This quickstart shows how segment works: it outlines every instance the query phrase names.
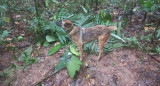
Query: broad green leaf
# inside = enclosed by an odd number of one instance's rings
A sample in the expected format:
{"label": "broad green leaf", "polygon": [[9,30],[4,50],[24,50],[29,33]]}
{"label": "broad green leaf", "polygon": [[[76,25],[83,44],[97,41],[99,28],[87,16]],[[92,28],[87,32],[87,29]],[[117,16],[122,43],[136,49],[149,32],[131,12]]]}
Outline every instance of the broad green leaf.
{"label": "broad green leaf", "polygon": [[0,39],[5,37],[11,32],[9,32],[6,30],[5,29],[2,33],[2,35],[0,35]]}
{"label": "broad green leaf", "polygon": [[64,68],[65,66],[66,68],[66,65],[68,57],[69,50],[67,50],[64,54],[60,59],[60,60],[56,66],[53,73],[55,73]]}
{"label": "broad green leaf", "polygon": [[144,5],[144,1],[142,0],[138,0],[138,4],[142,5],[143,3]]}
{"label": "broad green leaf", "polygon": [[41,42],[40,41],[36,43],[36,46],[41,46]]}
{"label": "broad green leaf", "polygon": [[18,40],[22,40],[23,38],[24,37],[20,36],[19,35]]}
{"label": "broad green leaf", "polygon": [[53,36],[47,35],[46,38],[47,42],[51,42],[56,41],[56,38]]}
{"label": "broad green leaf", "polygon": [[124,40],[119,36],[115,34],[111,33],[112,36],[126,43],[125,40]]}
{"label": "broad green leaf", "polygon": [[9,17],[5,17],[5,22],[9,23],[10,22],[10,18]]}
{"label": "broad green leaf", "polygon": [[62,44],[60,43],[54,46],[49,50],[48,55],[51,55],[58,51],[62,46]]}
{"label": "broad green leaf", "polygon": [[153,6],[153,2],[150,0],[146,0],[148,1],[144,1],[144,6],[149,8]]}
{"label": "broad green leaf", "polygon": [[45,41],[47,42],[44,42],[43,46],[45,47],[49,46],[49,42]]}
{"label": "broad green leaf", "polygon": [[48,7],[50,0],[46,0],[45,3],[47,7]]}
{"label": "broad green leaf", "polygon": [[132,11],[134,12],[138,10],[138,7],[135,7]]}
{"label": "broad green leaf", "polygon": [[148,12],[149,10],[149,8],[144,8],[145,12]]}
{"label": "broad green leaf", "polygon": [[70,49],[71,53],[76,54],[74,55],[79,56],[80,54],[80,52],[77,52],[75,47],[72,45],[70,45]]}
{"label": "broad green leaf", "polygon": [[30,56],[32,52],[32,46],[29,47],[23,51],[23,52],[18,60],[21,61],[23,61],[25,57]]}
{"label": "broad green leaf", "polygon": [[155,4],[151,7],[151,11],[154,12],[156,11],[157,7]]}
{"label": "broad green leaf", "polygon": [[80,69],[80,65],[81,67],[82,63],[76,56],[72,56],[70,61],[66,63],[68,64],[66,65],[67,67],[68,72],[70,77],[73,78],[77,70],[78,72]]}

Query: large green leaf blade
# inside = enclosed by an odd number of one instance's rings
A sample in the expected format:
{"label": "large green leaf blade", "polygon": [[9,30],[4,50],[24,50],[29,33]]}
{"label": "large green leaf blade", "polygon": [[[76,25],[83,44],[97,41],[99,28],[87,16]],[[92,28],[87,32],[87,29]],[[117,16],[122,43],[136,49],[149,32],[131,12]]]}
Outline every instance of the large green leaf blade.
{"label": "large green leaf blade", "polygon": [[46,38],[47,42],[51,42],[56,41],[56,38],[53,36],[47,35]]}
{"label": "large green leaf blade", "polygon": [[81,55],[80,54],[80,52],[77,52],[75,47],[72,45],[70,45],[70,51],[77,56]]}
{"label": "large green leaf blade", "polygon": [[67,50],[62,57],[61,57],[59,62],[56,66],[54,70],[54,74],[55,73],[64,68],[65,66],[66,68],[66,65],[68,57],[69,50]]}
{"label": "large green leaf blade", "polygon": [[32,46],[29,47],[23,51],[23,52],[18,60],[20,61],[24,61],[22,60],[27,56],[25,55],[30,56],[32,52]]}
{"label": "large green leaf blade", "polygon": [[86,14],[87,12],[86,8],[81,5],[81,7]]}
{"label": "large green leaf blade", "polygon": [[82,63],[76,56],[72,56],[70,61],[68,62],[66,66],[67,66],[67,69],[70,77],[73,78],[75,75],[76,71],[79,71],[80,69],[80,65],[81,67]]}
{"label": "large green leaf blade", "polygon": [[126,41],[124,40],[119,36],[115,34],[111,33],[112,36],[126,43]]}
{"label": "large green leaf blade", "polygon": [[51,55],[58,51],[62,46],[62,44],[60,43],[54,46],[49,50],[48,55]]}

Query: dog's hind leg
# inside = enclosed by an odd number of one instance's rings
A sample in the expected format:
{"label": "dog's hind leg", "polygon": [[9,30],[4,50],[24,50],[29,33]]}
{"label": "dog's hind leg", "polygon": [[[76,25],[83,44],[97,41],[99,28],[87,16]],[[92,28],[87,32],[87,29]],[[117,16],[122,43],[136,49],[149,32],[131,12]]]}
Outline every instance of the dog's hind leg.
{"label": "dog's hind leg", "polygon": [[98,37],[99,47],[99,55],[97,60],[100,60],[101,56],[102,55],[104,46],[109,39],[110,35],[111,34],[105,34],[103,35],[102,35]]}

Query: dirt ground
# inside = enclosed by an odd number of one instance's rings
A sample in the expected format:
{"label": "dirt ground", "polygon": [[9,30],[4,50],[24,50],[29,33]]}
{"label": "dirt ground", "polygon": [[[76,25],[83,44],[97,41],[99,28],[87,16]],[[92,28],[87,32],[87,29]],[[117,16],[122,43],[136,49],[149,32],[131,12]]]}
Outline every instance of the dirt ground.
{"label": "dirt ground", "polygon": [[[124,48],[120,48],[115,50],[104,55],[100,61],[96,61],[97,56],[92,54],[91,54],[87,56],[86,57],[83,62],[83,66],[80,71],[80,72],[75,79],[70,78],[67,72],[66,68],[65,68],[46,80],[42,82],[43,86],[160,86],[160,63],[159,63],[146,54],[140,51],[134,49],[134,50]],[[55,54],[51,56],[47,56],[47,51],[48,53],[49,48],[45,48],[43,47],[39,49],[40,55],[41,53],[41,58],[38,63],[36,63],[32,65],[28,68],[23,71],[18,69],[17,71],[16,69],[16,75],[15,79],[11,82],[10,86],[33,86],[38,82],[39,82],[46,77],[52,72],[53,72],[53,69],[58,62],[61,56],[64,53],[65,49],[62,49]],[[157,59],[160,59],[160,57],[156,56]],[[3,84],[1,84],[1,86],[6,86]]]}

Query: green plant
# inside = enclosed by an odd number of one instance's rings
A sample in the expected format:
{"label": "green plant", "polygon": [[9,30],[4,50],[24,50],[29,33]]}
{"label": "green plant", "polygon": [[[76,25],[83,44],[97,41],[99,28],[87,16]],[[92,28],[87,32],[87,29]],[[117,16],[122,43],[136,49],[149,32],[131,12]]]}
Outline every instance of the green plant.
{"label": "green plant", "polygon": [[142,35],[140,36],[140,40],[150,42],[153,36],[153,34],[149,34],[146,36]]}
{"label": "green plant", "polygon": [[11,81],[15,78],[15,73],[16,75],[15,71],[17,66],[14,64],[12,64],[12,65],[3,70],[0,74],[0,77],[7,78],[5,81],[5,78],[3,84],[8,85],[9,85]]}
{"label": "green plant", "polygon": [[138,4],[142,7],[141,8],[144,12],[144,17],[142,21],[142,22],[144,25],[148,14],[148,12],[156,12],[156,11],[159,7],[159,0],[138,0]]}
{"label": "green plant", "polygon": [[50,45],[50,43],[54,42],[58,41],[57,40],[54,36],[48,35],[46,36],[46,40],[43,44],[43,46],[45,46],[46,47]]}
{"label": "green plant", "polygon": [[131,47],[135,47],[140,49],[144,49],[143,48],[139,42],[136,37],[129,37],[131,38],[127,38],[128,42],[128,45]]}
{"label": "green plant", "polygon": [[82,62],[77,58],[78,57],[74,55],[78,54],[79,56],[79,53],[75,50],[76,48],[71,45],[70,48],[70,52],[68,49],[61,58],[59,62],[56,66],[53,73],[55,74],[56,73],[65,67],[67,67],[68,73],[71,78],[73,78],[75,75],[77,70],[78,72],[80,69],[81,64],[82,66]]}
{"label": "green plant", "polygon": [[0,40],[4,40],[4,38],[11,32],[6,31],[8,30],[2,30],[4,31],[0,33],[1,35],[0,36]]}
{"label": "green plant", "polygon": [[7,40],[5,38],[7,37],[10,32],[6,30],[2,30],[4,31],[0,32],[0,46],[5,45],[3,44],[8,44]]}
{"label": "green plant", "polygon": [[57,65],[56,65],[53,73],[55,74],[56,73],[65,67],[66,67],[67,61],[68,58],[69,60],[70,56],[68,56],[69,50],[66,50],[66,51],[60,59],[60,60]]}
{"label": "green plant", "polygon": [[32,64],[37,62],[39,59],[40,58],[31,57],[32,50],[32,46],[29,47],[23,51],[22,50],[22,54],[21,54],[19,59],[17,60],[20,61],[25,62],[24,67],[24,69],[28,66]]}
{"label": "green plant", "polygon": [[150,11],[155,12],[157,10],[158,6],[159,0],[138,0],[138,2],[141,6],[141,10],[142,8],[145,12],[149,12]]}
{"label": "green plant", "polygon": [[60,43],[57,44],[50,49],[48,53],[48,55],[54,54],[56,52],[61,48],[63,48],[61,47],[65,46]]}
{"label": "green plant", "polygon": [[25,39],[21,36],[20,37],[19,35],[17,39],[21,41],[21,40]]}
{"label": "green plant", "polygon": [[75,45],[71,44],[73,45],[70,45],[70,50],[72,53],[73,54],[77,56],[80,56],[80,52],[77,52],[78,50]]}
{"label": "green plant", "polygon": [[80,65],[81,67],[82,63],[77,57],[73,55],[69,60],[68,58],[68,61],[66,65],[68,72],[70,77],[73,78],[75,76],[76,72],[80,70]]}

